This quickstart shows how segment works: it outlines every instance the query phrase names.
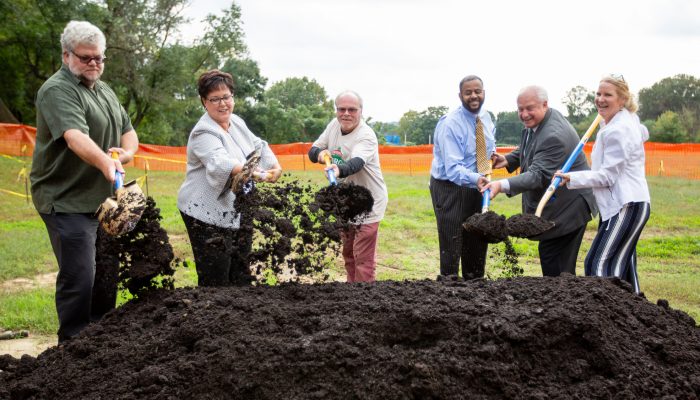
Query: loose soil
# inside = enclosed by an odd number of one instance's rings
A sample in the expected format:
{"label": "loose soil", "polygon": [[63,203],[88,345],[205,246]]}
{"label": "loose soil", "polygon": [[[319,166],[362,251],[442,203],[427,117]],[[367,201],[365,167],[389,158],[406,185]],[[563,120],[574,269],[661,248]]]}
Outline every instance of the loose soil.
{"label": "loose soil", "polygon": [[406,399],[578,398],[582,399],[697,398],[700,394],[700,330],[686,313],[674,310],[662,299],[656,305],[633,293],[628,284],[619,280],[564,275],[557,278],[519,278],[515,279],[379,282],[372,284],[329,283],[308,285],[291,283],[273,287],[265,286],[178,289],[150,292],[106,315],[99,323],[88,326],[77,338],[34,357],[0,356],[0,398],[5,399],[127,399],[234,398],[257,399],[335,398]]}
{"label": "loose soil", "polygon": [[485,213],[476,213],[467,218],[467,219],[463,224],[464,229],[477,235],[485,241],[489,243],[498,243],[507,239],[508,235],[508,231],[506,227],[506,220],[505,216],[496,213],[492,211],[488,211]]}
{"label": "loose soil", "polygon": [[491,243],[497,243],[506,240],[508,236],[524,238],[529,238],[541,234],[554,227],[554,223],[531,214],[517,214],[512,216],[507,219],[502,215],[497,214],[491,210],[484,213],[479,213],[471,215],[463,224],[464,229],[478,235],[485,241]]}
{"label": "loose soil", "polygon": [[509,217],[506,223],[508,235],[523,238],[529,238],[543,233],[554,227],[554,222],[546,220],[533,214],[516,214],[510,217]]}

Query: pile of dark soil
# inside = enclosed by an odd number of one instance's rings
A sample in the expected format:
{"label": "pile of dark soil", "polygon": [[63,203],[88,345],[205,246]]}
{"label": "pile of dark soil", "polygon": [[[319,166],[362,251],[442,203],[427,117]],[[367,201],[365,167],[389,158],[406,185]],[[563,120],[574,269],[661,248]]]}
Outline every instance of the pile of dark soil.
{"label": "pile of dark soil", "polygon": [[632,293],[629,285],[619,280],[565,276],[557,278],[521,278],[509,280],[382,282],[371,284],[327,284],[175,289],[150,293],[112,312],[65,345],[49,349],[36,358],[25,356],[19,360],[6,356],[0,357],[0,398],[19,399],[132,399],[237,398],[248,399],[343,398],[394,399],[577,398],[584,399],[697,398],[700,394],[700,330],[688,315],[670,308],[665,300],[656,305]]}

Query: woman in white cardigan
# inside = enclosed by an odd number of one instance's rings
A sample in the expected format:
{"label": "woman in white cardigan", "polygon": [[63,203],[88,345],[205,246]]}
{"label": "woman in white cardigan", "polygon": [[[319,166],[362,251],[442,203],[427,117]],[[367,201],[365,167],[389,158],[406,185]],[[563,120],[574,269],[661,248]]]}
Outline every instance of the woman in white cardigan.
{"label": "woman in white cardigan", "polygon": [[645,175],[645,162],[644,143],[648,138],[648,131],[640,122],[636,114],[637,106],[630,93],[628,85],[622,76],[609,75],[601,80],[595,98],[596,107],[603,120],[591,153],[592,164],[590,171],[580,171],[564,173],[558,171],[554,176],[560,176],[569,189],[592,188],[600,211],[600,221],[597,234],[586,257],[584,265],[586,276],[615,276],[627,281],[632,285],[636,293],[641,293],[637,272],[636,246],[642,230],[650,217],[650,197]]}
{"label": "woman in white cardigan", "polygon": [[216,70],[211,70],[201,75],[198,81],[198,90],[201,102],[206,111],[191,131],[187,146],[187,165],[186,178],[179,191],[177,204],[185,224],[193,251],[200,286],[223,286],[248,284],[252,281],[248,260],[253,238],[251,229],[240,230],[240,211],[234,208],[235,195],[231,187],[236,176],[242,171],[248,155],[257,149],[261,150],[260,170],[256,177],[258,181],[276,182],[283,170],[267,143],[252,133],[241,118],[234,114],[233,80],[230,74]]}

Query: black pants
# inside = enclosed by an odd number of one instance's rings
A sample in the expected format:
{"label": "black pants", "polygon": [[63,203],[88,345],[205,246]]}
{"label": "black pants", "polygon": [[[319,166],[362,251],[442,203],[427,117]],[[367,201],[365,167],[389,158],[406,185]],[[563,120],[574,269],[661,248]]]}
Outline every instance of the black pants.
{"label": "black pants", "polygon": [[197,270],[199,286],[225,286],[250,284],[253,278],[250,272],[249,257],[252,246],[252,231],[245,231],[238,229],[224,228],[202,222],[181,212],[182,217],[186,227],[192,248]]}
{"label": "black pants", "polygon": [[58,263],[59,272],[57,277],[55,300],[59,323],[58,336],[59,343],[69,339],[76,335],[92,321],[98,320],[101,316],[109,310],[102,307],[96,307],[93,313],[93,303],[96,299],[92,293],[95,274],[96,263],[95,259],[96,255],[95,245],[97,234],[98,220],[91,214],[79,214],[57,213],[46,214],[40,213],[48,232],[52,247]]}
{"label": "black pants", "polygon": [[566,272],[575,275],[577,257],[587,224],[565,235],[547,240],[540,241],[538,247],[543,276],[559,276],[562,272]]}
{"label": "black pants", "polygon": [[434,211],[436,216],[440,251],[440,275],[458,275],[460,259],[462,264],[462,275],[464,279],[470,279],[483,277],[485,273],[486,254],[488,247],[488,243],[482,240],[476,235],[466,231],[462,225],[466,219],[472,215],[481,211],[482,196],[479,190],[462,187],[449,181],[439,180],[431,177],[430,184],[430,190]]}

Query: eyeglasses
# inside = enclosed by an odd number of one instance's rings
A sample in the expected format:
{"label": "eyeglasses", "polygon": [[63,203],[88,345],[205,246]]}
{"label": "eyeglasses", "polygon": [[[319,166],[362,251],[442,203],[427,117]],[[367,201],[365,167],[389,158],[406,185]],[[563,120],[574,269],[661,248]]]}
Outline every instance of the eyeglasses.
{"label": "eyeglasses", "polygon": [[350,114],[354,114],[358,112],[360,110],[357,108],[351,108],[340,107],[336,108],[337,113],[341,114],[345,114],[346,112]]}
{"label": "eyeglasses", "polygon": [[92,57],[88,56],[83,56],[76,54],[73,50],[69,51],[76,57],[80,60],[81,63],[86,64],[90,64],[91,61],[95,61],[96,64],[99,65],[105,62],[107,57],[103,56]]}
{"label": "eyeglasses", "polygon": [[226,96],[207,99],[207,101],[211,103],[212,104],[221,104],[221,102],[225,102],[228,103],[228,102],[233,100],[233,95],[226,95]]}

